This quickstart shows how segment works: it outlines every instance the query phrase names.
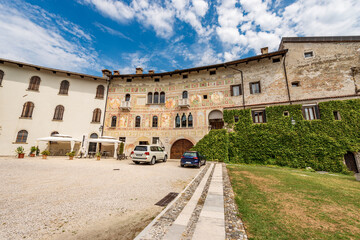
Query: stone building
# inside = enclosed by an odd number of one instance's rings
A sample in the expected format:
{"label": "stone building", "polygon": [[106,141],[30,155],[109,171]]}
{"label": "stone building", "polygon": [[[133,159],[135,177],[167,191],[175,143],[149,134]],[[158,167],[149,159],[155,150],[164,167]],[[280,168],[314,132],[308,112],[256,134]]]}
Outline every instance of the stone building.
{"label": "stone building", "polygon": [[[0,70],[4,73],[0,89],[0,143],[0,155],[12,153],[16,145],[17,133],[23,129],[29,131],[28,146],[33,145],[35,138],[49,135],[54,130],[80,138],[84,135],[99,134],[99,126],[103,127],[103,135],[115,137],[125,142],[125,151],[127,155],[132,151],[135,145],[158,143],[164,146],[171,158],[179,158],[181,154],[192,146],[212,129],[223,128],[222,113],[224,109],[251,108],[254,123],[266,122],[265,106],[297,103],[303,105],[304,119],[310,120],[319,118],[317,103],[334,99],[359,98],[360,37],[305,37],[283,38],[277,51],[268,53],[267,48],[263,48],[260,55],[229,62],[162,73],[156,73],[151,70],[145,72],[140,68],[136,68],[136,74],[121,74],[117,71],[111,72],[105,69],[103,78],[46,68],[4,60],[0,61]],[[35,102],[33,119],[22,119],[21,114],[24,103],[29,101]],[[107,77],[109,82],[106,108],[104,98],[99,100],[95,97],[96,87],[102,85],[107,89]],[[59,103],[65,106],[64,120],[61,122],[52,120],[55,108]],[[40,92],[27,90],[31,76],[41,77]],[[91,123],[92,112],[98,107],[102,115],[105,111],[105,122]],[[70,82],[69,94],[64,96],[58,92],[62,79]]]}
{"label": "stone building", "polygon": [[109,90],[105,124],[105,134],[119,138],[125,141],[127,155],[138,144],[161,142],[169,153],[171,158],[179,158],[182,153],[187,150],[203,137],[209,130],[223,127],[222,113],[223,109],[244,108],[251,108],[254,123],[266,122],[265,107],[270,105],[289,104],[303,104],[304,119],[310,120],[319,118],[317,103],[321,101],[328,101],[332,99],[346,99],[359,97],[358,91],[360,82],[358,70],[360,65],[360,37],[295,37],[282,39],[278,51],[269,53],[264,47],[261,55],[230,62],[213,65],[162,73],[155,73],[151,70],[145,74],[141,68],[136,69],[136,74],[126,75],[121,75],[116,71],[112,76]]}

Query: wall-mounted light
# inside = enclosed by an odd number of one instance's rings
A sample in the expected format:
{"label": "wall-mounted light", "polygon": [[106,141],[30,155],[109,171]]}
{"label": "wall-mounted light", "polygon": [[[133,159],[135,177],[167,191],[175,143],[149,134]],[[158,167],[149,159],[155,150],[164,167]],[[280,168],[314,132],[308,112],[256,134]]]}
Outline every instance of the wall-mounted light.
{"label": "wall-mounted light", "polygon": [[102,132],[103,127],[104,126],[100,125],[99,130],[99,132]]}
{"label": "wall-mounted light", "polygon": [[296,122],[293,118],[292,116],[291,119],[291,124],[294,125],[296,124]]}

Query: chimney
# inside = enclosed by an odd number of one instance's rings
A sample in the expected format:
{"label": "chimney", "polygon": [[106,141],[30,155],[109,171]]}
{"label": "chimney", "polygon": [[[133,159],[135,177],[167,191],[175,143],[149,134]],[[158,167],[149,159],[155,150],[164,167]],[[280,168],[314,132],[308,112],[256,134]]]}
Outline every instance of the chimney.
{"label": "chimney", "polygon": [[136,68],[136,74],[143,74],[143,69],[139,67],[140,68]]}
{"label": "chimney", "polygon": [[148,70],[149,74],[154,74],[156,72],[153,70],[149,70],[149,72]]}
{"label": "chimney", "polygon": [[112,75],[111,71],[107,69],[103,69],[102,71],[103,75],[103,77],[107,77],[108,75],[108,77],[112,76]]}
{"label": "chimney", "polygon": [[115,70],[113,71],[113,75],[120,75],[120,72]]}
{"label": "chimney", "polygon": [[267,54],[268,52],[268,47],[263,47],[265,48],[261,48],[261,54]]}

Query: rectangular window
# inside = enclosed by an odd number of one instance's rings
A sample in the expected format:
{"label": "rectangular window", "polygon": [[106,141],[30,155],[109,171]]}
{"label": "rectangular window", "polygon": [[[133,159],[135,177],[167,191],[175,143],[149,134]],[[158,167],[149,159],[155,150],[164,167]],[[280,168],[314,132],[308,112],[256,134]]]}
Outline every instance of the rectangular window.
{"label": "rectangular window", "polygon": [[306,120],[312,120],[321,118],[319,116],[319,110],[317,105],[312,105],[314,106],[303,106],[302,111],[303,111],[303,115]]}
{"label": "rectangular window", "polygon": [[234,116],[234,119],[235,123],[239,121],[239,117],[238,116]]}
{"label": "rectangular window", "polygon": [[187,79],[188,77],[188,75],[186,73],[184,76],[183,74],[183,79]]}
{"label": "rectangular window", "polygon": [[257,111],[252,111],[253,122],[256,123],[265,123],[266,121],[266,119],[265,110],[261,110]]}
{"label": "rectangular window", "polygon": [[152,144],[158,144],[159,142],[159,137],[153,137],[152,140]]}
{"label": "rectangular window", "polygon": [[160,82],[160,78],[156,78],[155,77],[154,82]]}
{"label": "rectangular window", "polygon": [[333,111],[334,119],[337,120],[341,120],[340,113],[339,111]]}
{"label": "rectangular window", "polygon": [[132,82],[132,80],[133,79],[130,78],[126,79],[126,82]]}
{"label": "rectangular window", "polygon": [[232,85],[231,88],[231,96],[238,96],[242,95],[242,93],[241,84],[237,85]]}
{"label": "rectangular window", "polygon": [[258,82],[254,82],[250,83],[250,93],[252,94],[256,94],[261,93],[260,81]]}
{"label": "rectangular window", "polygon": [[276,58],[272,59],[272,62],[275,63],[280,62],[280,58]]}
{"label": "rectangular window", "polygon": [[119,141],[121,141],[125,143],[126,141],[126,137],[119,137]]}
{"label": "rectangular window", "polygon": [[[148,142],[149,141],[139,141],[139,145],[149,145]],[[139,146],[138,145],[135,149],[136,151],[138,147],[139,149]],[[141,151],[143,150],[139,150],[137,151]],[[142,151],[146,151],[148,150],[144,150]]]}
{"label": "rectangular window", "polygon": [[300,86],[300,82],[298,81],[294,81],[296,82],[292,82],[291,85],[293,87],[299,87]]}
{"label": "rectangular window", "polygon": [[208,73],[211,75],[215,75],[216,74],[216,70],[212,70]]}
{"label": "rectangular window", "polygon": [[309,58],[313,57],[313,51],[307,51],[309,52],[305,52],[304,55],[305,58]]}
{"label": "rectangular window", "polygon": [[203,95],[203,99],[207,99],[207,95]]}

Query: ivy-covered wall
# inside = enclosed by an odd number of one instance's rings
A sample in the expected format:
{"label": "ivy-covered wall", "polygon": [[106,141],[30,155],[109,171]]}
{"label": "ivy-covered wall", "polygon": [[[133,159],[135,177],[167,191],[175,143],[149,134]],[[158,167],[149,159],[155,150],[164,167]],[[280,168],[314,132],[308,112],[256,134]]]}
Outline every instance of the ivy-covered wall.
{"label": "ivy-covered wall", "polygon": [[[319,103],[320,119],[310,121],[304,120],[301,109],[302,105],[287,105],[267,107],[266,112],[267,123],[258,124],[253,123],[250,109],[240,110],[224,110],[224,119],[227,129],[233,129],[233,131],[221,130],[213,130],[201,140],[196,145],[193,149],[200,151],[207,156],[208,159],[216,159],[236,163],[248,163],[271,164],[300,168],[311,167],[316,170],[320,170],[336,172],[346,172],[346,167],[343,162],[344,156],[347,151],[356,152],[360,151],[360,99],[353,100],[333,101]],[[335,120],[333,112],[339,110],[341,120]],[[234,121],[234,116],[238,116],[239,120],[236,124]],[[295,125],[291,124],[291,117],[296,121]],[[284,116],[285,111],[289,112],[289,116]]]}

